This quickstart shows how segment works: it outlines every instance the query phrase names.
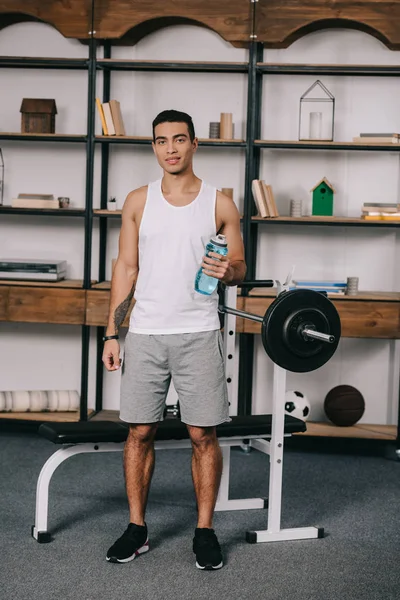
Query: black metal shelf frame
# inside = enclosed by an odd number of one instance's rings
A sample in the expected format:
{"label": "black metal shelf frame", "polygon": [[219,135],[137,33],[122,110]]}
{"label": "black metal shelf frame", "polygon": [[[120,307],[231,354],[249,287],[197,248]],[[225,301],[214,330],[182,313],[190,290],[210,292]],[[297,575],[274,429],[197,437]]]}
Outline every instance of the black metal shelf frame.
{"label": "black metal shelf frame", "polygon": [[157,61],[153,62],[147,61],[131,60],[108,60],[104,63],[101,59],[97,61],[97,69],[105,71],[109,70],[126,71],[164,72],[216,73],[224,74],[231,73],[242,73],[246,74],[248,71],[248,63],[233,63],[199,62],[167,61],[169,62]]}
{"label": "black metal shelf frame", "polygon": [[89,59],[59,58],[33,57],[22,57],[0,56],[0,68],[44,69],[59,70],[88,70],[89,66]]}
{"label": "black metal shelf frame", "polygon": [[[95,143],[108,144],[117,144],[140,145],[151,146],[152,142],[151,138],[147,139],[135,138],[127,136],[97,136],[95,139]],[[246,142],[238,140],[213,140],[199,140],[199,146],[208,147],[246,147]]]}
{"label": "black metal shelf frame", "polygon": [[37,216],[50,216],[59,218],[63,218],[78,217],[84,218],[86,213],[85,209],[28,209],[16,207],[4,206],[0,206],[0,214],[16,215]]}
{"label": "black metal shelf frame", "polygon": [[60,143],[83,143],[87,142],[87,136],[85,135],[52,134],[36,134],[8,133],[0,132],[0,140],[13,141],[20,141],[32,143],[39,142]]}
{"label": "black metal shelf frame", "polygon": [[324,75],[341,76],[358,76],[363,77],[367,76],[386,77],[395,77],[400,75],[400,65],[341,65],[329,64],[325,65],[295,64],[263,63],[260,61],[257,65],[257,70],[263,74],[278,75],[309,75],[320,76]]}

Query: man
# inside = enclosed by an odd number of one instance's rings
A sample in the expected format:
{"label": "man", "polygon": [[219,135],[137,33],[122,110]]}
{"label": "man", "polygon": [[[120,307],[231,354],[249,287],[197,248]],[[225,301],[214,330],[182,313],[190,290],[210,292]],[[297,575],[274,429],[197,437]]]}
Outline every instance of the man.
{"label": "man", "polygon": [[[154,442],[158,422],[162,420],[166,395],[172,377],[179,399],[182,421],[187,425],[192,444],[192,474],[198,509],[198,520],[193,542],[197,568],[216,569],[223,567],[221,550],[213,528],[213,516],[222,470],[222,456],[214,426],[229,420],[229,413],[218,311],[217,291],[207,297],[194,290],[195,275],[201,264],[205,274],[216,278],[227,285],[237,285],[243,280],[246,271],[238,210],[232,200],[198,178],[193,172],[193,158],[198,146],[191,117],[185,113],[167,109],[153,120],[153,150],[163,171],[162,179],[129,193],[123,206],[118,255],[112,277],[109,319],[104,342],[103,362],[109,371],[117,370],[121,366],[118,333],[134,297],[136,302],[131,314],[122,371],[120,418],[130,424],[124,452],[124,469],[130,516],[128,528],[107,552],[107,560],[116,563],[128,562],[149,549],[145,511],[155,461]],[[217,232],[226,236],[229,254],[225,257],[212,253],[207,257],[203,257],[205,245]]]}

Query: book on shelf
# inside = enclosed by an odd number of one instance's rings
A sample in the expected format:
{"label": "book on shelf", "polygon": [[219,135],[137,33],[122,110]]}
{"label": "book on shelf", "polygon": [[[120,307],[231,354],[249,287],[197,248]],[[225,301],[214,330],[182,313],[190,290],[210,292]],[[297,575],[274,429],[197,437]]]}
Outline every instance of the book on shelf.
{"label": "book on shelf", "polygon": [[120,136],[125,136],[126,134],[120,106],[120,102],[116,100],[110,100],[109,103],[113,122],[115,130],[115,135]]}
{"label": "book on shelf", "polygon": [[368,217],[372,218],[368,220],[378,219],[381,217],[387,217],[397,221],[400,217],[400,204],[394,203],[364,203],[362,207],[361,216],[362,220]]}
{"label": "book on shelf", "polygon": [[362,207],[362,213],[368,214],[371,213],[398,213],[400,210],[400,204],[394,203],[364,203]]}
{"label": "book on shelf", "polygon": [[295,286],[311,287],[316,286],[320,287],[341,288],[345,288],[347,285],[347,281],[341,280],[299,280],[295,279],[291,281]]}
{"label": "book on shelf", "polygon": [[102,103],[99,98],[96,98],[96,105],[100,118],[104,135],[108,135],[125,136],[126,134],[119,101],[113,99],[108,102]]}
{"label": "book on shelf", "polygon": [[53,198],[55,197],[51,194],[27,194],[23,193],[18,195],[18,197],[11,200],[11,207],[16,208],[24,208],[31,209],[35,208],[44,209],[59,209],[60,205],[58,200]]}
{"label": "book on shelf", "polygon": [[400,137],[400,133],[377,132],[369,133],[371,132],[367,132],[365,133],[359,133],[360,137],[372,137],[370,138],[382,137],[386,138],[391,137]]}
{"label": "book on shelf", "polygon": [[269,216],[268,210],[264,201],[264,195],[262,189],[261,182],[256,179],[252,181],[252,192],[254,201],[258,211],[259,217],[265,218]]}
{"label": "book on shelf", "polygon": [[369,221],[400,221],[400,213],[382,214],[365,214],[361,216],[361,219]]}
{"label": "book on shelf", "polygon": [[278,217],[279,215],[276,204],[271,185],[266,184],[264,180],[253,180],[252,187],[253,197],[258,210],[259,215],[263,218],[274,217]]}
{"label": "book on shelf", "polygon": [[396,144],[400,142],[400,138],[399,134],[369,136],[365,134],[364,135],[360,134],[360,136],[353,137],[353,142],[358,143],[379,143]]}

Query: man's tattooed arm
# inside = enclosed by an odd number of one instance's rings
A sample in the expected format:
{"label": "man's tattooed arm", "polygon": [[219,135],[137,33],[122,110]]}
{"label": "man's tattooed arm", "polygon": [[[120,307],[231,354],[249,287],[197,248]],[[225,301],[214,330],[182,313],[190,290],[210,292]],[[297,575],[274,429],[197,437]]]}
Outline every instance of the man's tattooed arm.
{"label": "man's tattooed arm", "polygon": [[114,313],[113,319],[114,327],[114,334],[117,335],[121,326],[124,321],[129,309],[134,294],[136,281],[132,286],[131,290],[126,298],[116,309]]}

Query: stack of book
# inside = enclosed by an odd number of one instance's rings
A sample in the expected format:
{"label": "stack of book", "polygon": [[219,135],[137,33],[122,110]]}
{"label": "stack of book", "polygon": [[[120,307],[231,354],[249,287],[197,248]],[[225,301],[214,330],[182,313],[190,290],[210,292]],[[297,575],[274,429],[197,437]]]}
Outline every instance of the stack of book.
{"label": "stack of book", "polygon": [[252,190],[253,196],[258,212],[259,216],[266,218],[275,217],[279,217],[279,215],[273,193],[271,185],[267,185],[264,180],[252,180]]}
{"label": "stack of book", "polygon": [[347,288],[347,281],[339,280],[292,280],[290,287],[290,289],[310,289],[315,291],[324,292],[328,294],[339,295],[345,295]]}
{"label": "stack of book", "polygon": [[96,97],[96,104],[99,114],[102,126],[103,134],[108,135],[125,136],[126,134],[119,101],[115,100],[110,100],[109,102],[101,103],[100,99]]}
{"label": "stack of book", "polygon": [[396,144],[400,143],[400,133],[360,133],[358,137],[353,137],[353,142],[360,143],[364,143],[373,144],[377,143],[390,144]]}
{"label": "stack of book", "polygon": [[11,204],[13,208],[40,209],[60,209],[59,201],[51,194],[18,194],[17,198],[12,199]]}
{"label": "stack of book", "polygon": [[375,221],[376,220],[381,220],[400,221],[400,204],[394,203],[378,203],[374,202],[372,203],[364,203],[362,207],[362,211],[361,218],[365,220]]}

